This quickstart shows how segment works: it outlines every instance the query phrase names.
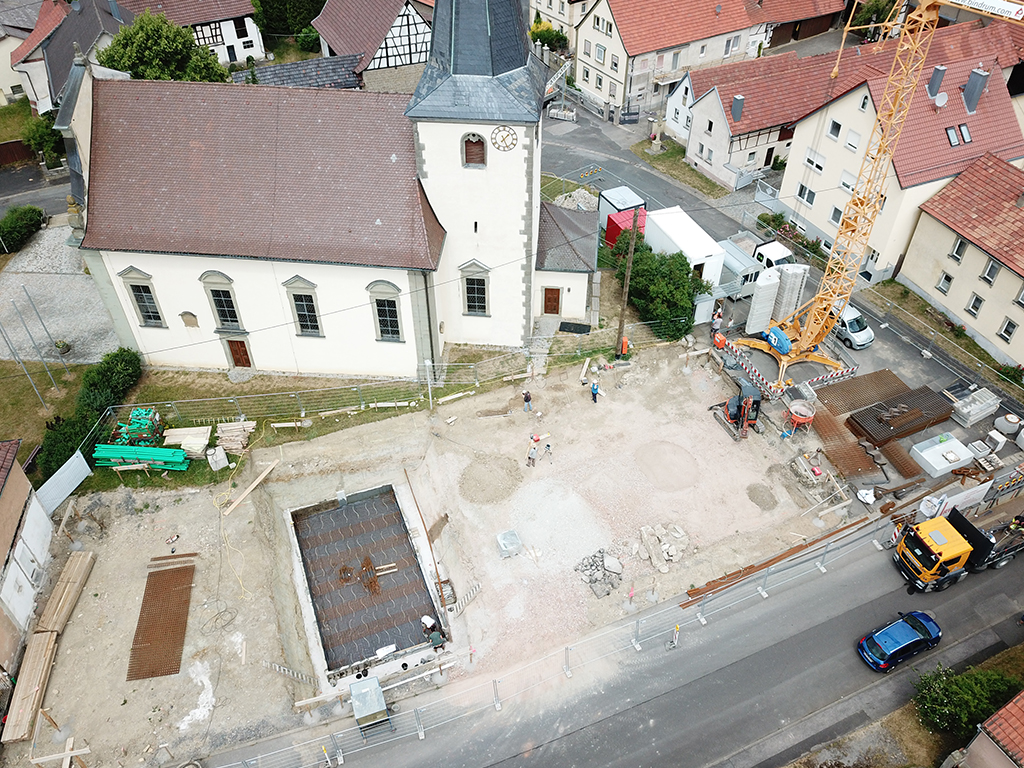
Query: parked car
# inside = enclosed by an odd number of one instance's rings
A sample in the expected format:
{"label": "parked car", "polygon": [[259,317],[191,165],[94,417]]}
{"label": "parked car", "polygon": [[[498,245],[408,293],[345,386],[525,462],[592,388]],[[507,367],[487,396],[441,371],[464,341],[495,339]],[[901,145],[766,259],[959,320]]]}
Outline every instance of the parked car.
{"label": "parked car", "polygon": [[866,320],[859,310],[847,303],[833,327],[833,334],[849,348],[859,350],[867,347],[874,341],[874,332],[868,325]]}
{"label": "parked car", "polygon": [[941,629],[934,619],[924,612],[914,611],[907,613],[900,612],[899,619],[876,629],[861,638],[856,647],[861,657],[874,671],[887,672],[903,661],[921,652],[935,647],[941,639]]}

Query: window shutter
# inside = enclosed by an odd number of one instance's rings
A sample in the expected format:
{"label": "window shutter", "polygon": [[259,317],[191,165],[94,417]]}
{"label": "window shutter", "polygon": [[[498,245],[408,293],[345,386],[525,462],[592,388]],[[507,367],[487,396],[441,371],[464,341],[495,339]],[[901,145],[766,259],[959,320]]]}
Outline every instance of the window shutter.
{"label": "window shutter", "polygon": [[465,163],[468,165],[485,165],[485,146],[482,140],[467,139],[465,142]]}

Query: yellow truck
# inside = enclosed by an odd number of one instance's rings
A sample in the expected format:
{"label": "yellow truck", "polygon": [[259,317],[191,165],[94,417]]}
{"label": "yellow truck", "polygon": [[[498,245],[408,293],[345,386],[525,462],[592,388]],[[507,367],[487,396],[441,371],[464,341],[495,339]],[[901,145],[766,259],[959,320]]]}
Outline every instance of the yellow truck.
{"label": "yellow truck", "polygon": [[1024,516],[1020,516],[987,530],[976,527],[954,507],[946,516],[938,516],[914,525],[905,525],[899,533],[893,557],[895,563],[910,587],[916,591],[941,591],[962,580],[970,573],[979,573],[989,568],[998,569],[1005,567],[1024,547]]}

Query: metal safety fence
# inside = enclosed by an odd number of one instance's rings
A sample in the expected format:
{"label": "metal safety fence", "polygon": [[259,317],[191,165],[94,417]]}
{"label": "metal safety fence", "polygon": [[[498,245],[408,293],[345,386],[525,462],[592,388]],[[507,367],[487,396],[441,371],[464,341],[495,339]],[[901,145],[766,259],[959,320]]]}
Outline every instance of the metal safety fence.
{"label": "metal safety fence", "polygon": [[[217,763],[222,768],[322,768],[342,764],[347,756],[403,738],[425,739],[430,731],[462,718],[477,716],[495,710],[541,686],[557,685],[580,671],[605,660],[626,660],[632,655],[670,652],[677,648],[681,631],[698,631],[715,616],[750,601],[766,600],[775,590],[809,577],[826,575],[846,557],[865,546],[882,547],[878,542],[888,540],[894,524],[886,517],[843,528],[839,534],[827,534],[814,545],[787,560],[750,568],[752,574],[739,581],[705,593],[698,601],[689,600],[681,605],[673,602],[621,621],[602,631],[550,653],[503,675],[469,685],[438,699],[417,705],[415,697],[400,701],[402,682],[386,686],[391,726],[365,733],[357,726],[339,730],[324,736],[233,763]],[[329,710],[337,704],[333,701],[324,706]]]}

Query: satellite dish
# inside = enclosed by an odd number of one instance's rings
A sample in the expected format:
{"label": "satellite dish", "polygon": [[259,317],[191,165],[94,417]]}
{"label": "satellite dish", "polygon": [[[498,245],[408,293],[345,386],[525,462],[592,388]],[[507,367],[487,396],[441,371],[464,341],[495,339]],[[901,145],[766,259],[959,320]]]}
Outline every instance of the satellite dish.
{"label": "satellite dish", "polygon": [[715,10],[716,15],[720,15],[722,8],[721,4],[717,4]]}
{"label": "satellite dish", "polygon": [[948,100],[948,94],[945,92],[941,92],[936,95],[935,101],[935,106],[938,108],[942,108],[947,104]]}

